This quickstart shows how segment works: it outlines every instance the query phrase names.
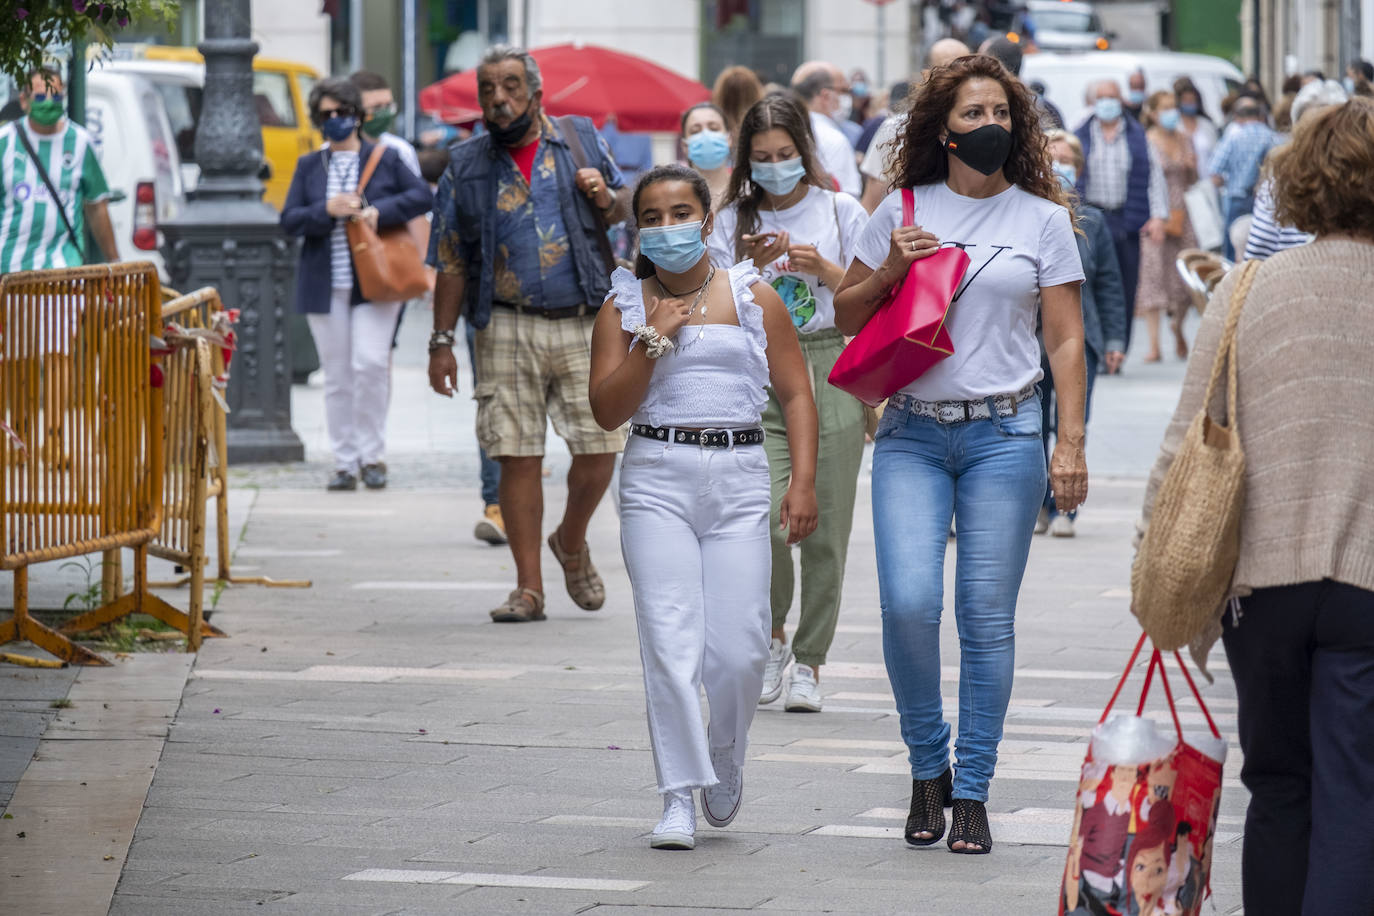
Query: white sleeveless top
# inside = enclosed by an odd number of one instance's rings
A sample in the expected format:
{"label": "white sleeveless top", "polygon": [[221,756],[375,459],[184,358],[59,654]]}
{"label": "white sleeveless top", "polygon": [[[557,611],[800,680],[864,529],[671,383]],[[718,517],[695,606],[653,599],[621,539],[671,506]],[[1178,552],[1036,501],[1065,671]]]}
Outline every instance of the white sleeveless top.
{"label": "white sleeveless top", "polygon": [[[748,428],[760,425],[770,379],[766,355],[767,342],[762,307],[755,302],[751,287],[762,278],[749,259],[725,270],[718,270],[713,284],[728,277],[740,325],[707,324],[684,327],[674,339],[676,348],[656,361],[647,392],[632,422],[659,427],[723,428]],[[622,267],[613,273],[610,293],[621,316],[621,327],[629,332],[646,323],[641,280]],[[632,340],[631,350],[641,343]]]}

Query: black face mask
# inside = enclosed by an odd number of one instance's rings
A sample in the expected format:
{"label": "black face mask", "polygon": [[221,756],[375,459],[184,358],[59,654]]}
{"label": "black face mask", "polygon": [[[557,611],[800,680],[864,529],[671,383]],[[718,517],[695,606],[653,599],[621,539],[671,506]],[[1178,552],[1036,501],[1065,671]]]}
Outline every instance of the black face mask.
{"label": "black face mask", "polygon": [[1003,167],[1010,153],[1013,141],[1011,133],[998,124],[990,124],[966,133],[950,132],[944,144],[947,151],[975,170],[985,175],[991,175]]}
{"label": "black face mask", "polygon": [[484,119],[485,126],[495,142],[504,147],[512,147],[521,142],[528,133],[533,122],[532,111],[534,102],[530,102],[524,112],[506,127],[501,127],[489,119]]}

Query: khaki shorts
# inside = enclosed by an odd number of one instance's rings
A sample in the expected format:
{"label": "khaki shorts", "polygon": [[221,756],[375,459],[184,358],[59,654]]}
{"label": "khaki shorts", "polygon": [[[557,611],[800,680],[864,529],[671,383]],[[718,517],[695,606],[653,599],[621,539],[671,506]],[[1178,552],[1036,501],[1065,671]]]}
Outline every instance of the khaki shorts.
{"label": "khaki shorts", "polygon": [[565,440],[572,455],[617,453],[624,449],[626,430],[607,431],[595,423],[589,401],[590,345],[596,314],[552,320],[495,307],[487,327],[477,332],[475,346],[477,383],[475,393],[477,403],[476,432],[479,443],[491,458],[544,456],[547,422],[551,420],[558,435]]}

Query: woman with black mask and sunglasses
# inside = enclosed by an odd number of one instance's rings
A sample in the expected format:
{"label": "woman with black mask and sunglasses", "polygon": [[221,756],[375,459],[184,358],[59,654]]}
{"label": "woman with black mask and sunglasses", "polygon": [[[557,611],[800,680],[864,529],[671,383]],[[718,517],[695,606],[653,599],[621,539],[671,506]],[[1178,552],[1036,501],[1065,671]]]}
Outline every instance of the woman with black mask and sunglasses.
{"label": "woman with black mask and sunglasses", "polygon": [[356,490],[359,475],[367,487],[378,490],[387,484],[384,460],[386,412],[389,400],[391,343],[401,303],[367,302],[362,296],[347,239],[346,225],[349,220],[365,220],[376,229],[401,225],[431,209],[432,196],[427,183],[404,166],[394,149],[385,149],[362,194],[357,193],[359,178],[376,146],[358,136],[363,105],[359,89],[346,79],[330,78],[317,83],[309,98],[311,117],[328,141],[328,148],[302,156],[298,161],[280,220],[286,235],[303,238],[297,277],[296,308],[306,315],[324,369],[326,424],[336,470],[326,486],[329,491]]}

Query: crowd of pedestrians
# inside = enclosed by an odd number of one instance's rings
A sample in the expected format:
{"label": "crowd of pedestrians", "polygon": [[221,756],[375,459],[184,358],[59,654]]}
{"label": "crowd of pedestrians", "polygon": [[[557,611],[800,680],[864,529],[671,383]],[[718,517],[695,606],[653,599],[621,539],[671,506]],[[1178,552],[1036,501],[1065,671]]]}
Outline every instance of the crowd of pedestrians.
{"label": "crowd of pedestrians", "polygon": [[[1239,413],[1248,459],[1242,545],[1229,614],[1214,625],[1235,674],[1250,808],[1245,857],[1245,903],[1256,912],[1370,912],[1374,896],[1359,867],[1374,855],[1342,793],[1371,783],[1370,611],[1374,604],[1370,462],[1357,459],[1374,423],[1369,404],[1370,300],[1351,296],[1374,269],[1374,66],[1356,61],[1340,83],[1315,72],[1292,79],[1274,106],[1254,82],[1232,94],[1217,125],[1190,79],[1150,93],[1143,72],[1087,87],[1088,118],[1071,126],[1042,90],[1020,81],[1021,48],[973,22],[961,34],[932,44],[922,72],[885,90],[824,60],[802,63],[787,86],[765,83],[742,65],[721,72],[710,100],[681,112],[677,163],[649,169],[631,186],[590,118],[548,116],[539,64],[522,48],[492,46],[475,69],[482,125],[450,146],[419,150],[390,131],[397,104],[384,79],[367,71],[316,83],[308,107],[327,142],[299,158],[280,223],[300,243],[296,296],[322,356],[333,491],[386,487],[385,434],[394,338],[406,304],[364,297],[349,225],[411,233],[433,272],[428,382],[447,398],[458,390],[457,335],[470,355],[483,504],[475,536],[511,550],[515,586],[489,616],[502,624],[545,620],[543,539],[576,606],[596,612],[607,598],[585,534],[619,467],[617,503],[643,661],[648,724],[664,815],[649,837],[654,848],[692,849],[698,803],[711,825],[727,826],[742,807],[749,727],[757,706],[781,700],[788,712],[822,712],[821,675],[837,627],[865,442],[873,441],[872,499],[884,653],[913,779],[904,841],[979,856],[995,848],[986,808],[1013,685],[1017,596],[1035,534],[1071,537],[1089,486],[1085,433],[1097,376],[1124,371],[1137,312],[1150,338],[1143,362],[1163,360],[1165,316],[1177,358],[1190,356],[1184,321],[1193,298],[1175,263],[1198,243],[1189,196],[1210,184],[1219,198],[1224,258],[1263,259],[1238,328]],[[25,118],[0,128],[0,183],[23,176],[31,195],[0,194],[0,253],[6,270],[82,263],[85,220],[107,257],[115,254],[102,173],[83,130],[63,120],[61,78],[39,70],[20,94]],[[955,351],[874,410],[827,382],[832,368],[913,266],[953,246],[969,257],[946,320]],[[1191,418],[1201,407],[1227,308],[1204,312],[1180,401],[1147,491],[1142,526]],[[959,637],[958,737],[944,715],[939,637],[950,534],[957,534],[952,606]],[[572,453],[563,516],[544,539],[543,458],[549,421]],[[633,266],[621,263],[607,233],[622,224],[637,241]],[[1238,284],[1226,279],[1213,300],[1226,304]]]}

